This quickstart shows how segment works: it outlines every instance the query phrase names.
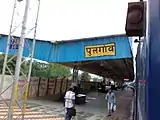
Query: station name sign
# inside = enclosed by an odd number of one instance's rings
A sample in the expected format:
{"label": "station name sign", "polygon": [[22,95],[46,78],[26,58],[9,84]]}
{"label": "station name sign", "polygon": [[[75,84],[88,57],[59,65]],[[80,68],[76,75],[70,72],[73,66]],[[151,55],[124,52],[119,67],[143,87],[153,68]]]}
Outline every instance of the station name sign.
{"label": "station name sign", "polygon": [[89,46],[85,46],[85,57],[89,58],[87,57],[93,57],[108,56],[115,56],[116,54],[116,50],[115,43],[108,43],[104,44],[98,45]]}

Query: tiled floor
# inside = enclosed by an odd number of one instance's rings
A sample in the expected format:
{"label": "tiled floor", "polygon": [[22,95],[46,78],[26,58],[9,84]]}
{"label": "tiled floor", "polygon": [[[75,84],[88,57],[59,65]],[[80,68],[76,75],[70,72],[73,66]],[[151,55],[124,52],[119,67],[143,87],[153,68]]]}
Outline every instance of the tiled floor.
{"label": "tiled floor", "polygon": [[[33,106],[28,104],[25,112],[24,119],[25,120],[64,120],[64,117],[56,116],[52,114],[45,113],[38,110],[35,110],[35,111],[30,108],[36,108],[40,109],[40,105],[35,105]],[[8,110],[7,104],[6,106],[5,104],[1,102],[0,105],[0,120],[7,120]],[[15,107],[14,110],[13,119],[20,120],[22,120],[22,111],[19,107]]]}

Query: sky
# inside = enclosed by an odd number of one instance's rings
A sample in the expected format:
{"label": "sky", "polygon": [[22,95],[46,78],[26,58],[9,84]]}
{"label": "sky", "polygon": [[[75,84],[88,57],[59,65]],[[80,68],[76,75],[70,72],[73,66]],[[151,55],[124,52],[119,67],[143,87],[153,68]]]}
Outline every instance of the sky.
{"label": "sky", "polygon": [[[135,1],[139,0],[41,0],[40,12],[39,16],[37,32],[36,37],[38,39],[50,41],[69,40],[73,39],[90,37],[101,36],[111,35],[118,34],[125,34],[125,27],[127,8],[128,2]],[[0,34],[8,34],[9,32],[11,18],[14,4],[14,0],[0,0],[0,12],[1,16],[0,23]],[[30,0],[30,5],[27,26],[26,30],[28,35],[25,37],[33,38],[34,31],[28,32],[35,26],[35,22],[38,4],[38,0]],[[21,1],[23,2],[18,2],[17,5],[13,24],[13,28],[20,26],[13,32],[13,36],[14,35],[20,36],[21,30],[21,26],[25,5],[25,0]],[[135,57],[136,51],[136,43],[133,46],[133,54]]]}
{"label": "sky", "polygon": [[[135,0],[41,0],[40,14],[39,17],[37,33],[37,37],[38,39],[55,41],[56,40],[67,40],[71,39],[88,37],[99,36],[118,34],[122,34],[125,33],[125,24],[127,9],[127,5],[129,1],[137,1]],[[0,0],[0,9],[1,19],[2,17],[0,24],[0,33],[3,33],[8,34],[9,30],[12,12],[14,0]],[[36,13],[38,5],[38,0],[30,0],[30,7],[27,27],[27,31],[32,28],[34,27],[34,25],[36,17]],[[25,6],[25,0],[22,1],[24,2],[17,3],[16,15],[15,15],[13,27],[14,25],[14,27],[20,24],[22,21]],[[21,27],[20,27],[13,33],[16,35],[20,35]],[[26,37],[33,37],[33,31]]]}
{"label": "sky", "polygon": [[[118,34],[125,34],[125,26],[128,2],[139,1],[137,0],[41,0],[40,13],[38,22],[36,38],[38,39],[50,41],[69,40],[73,39],[91,37],[111,35]],[[14,0],[0,0],[0,15],[1,13],[0,32],[2,34],[8,34],[10,26],[12,13],[13,10]],[[30,31],[35,25],[36,16],[38,5],[38,0],[30,0],[30,5],[28,17],[27,28],[26,26],[27,36],[25,37],[33,38],[34,30]],[[20,36],[21,30],[21,25],[24,12],[25,4],[26,0],[21,1],[23,2],[17,2],[14,20],[13,25],[13,29],[18,26],[20,26],[12,33],[15,35]],[[134,49],[132,54],[136,54],[136,49]],[[134,44],[133,48],[136,48],[137,45]]]}

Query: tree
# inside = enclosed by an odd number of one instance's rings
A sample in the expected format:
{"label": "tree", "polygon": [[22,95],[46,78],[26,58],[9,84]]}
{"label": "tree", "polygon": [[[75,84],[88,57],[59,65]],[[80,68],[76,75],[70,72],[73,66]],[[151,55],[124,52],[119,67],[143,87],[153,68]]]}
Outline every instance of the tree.
{"label": "tree", "polygon": [[[53,77],[58,77],[69,76],[70,74],[70,68],[59,64],[50,64],[42,63],[35,61],[33,61],[32,65],[32,69],[31,76],[44,77],[50,78]],[[21,71],[23,71],[23,73],[28,74],[29,66],[30,62],[28,60],[24,62],[23,63],[21,66]],[[13,74],[15,72],[16,58],[16,57],[13,59],[7,64]],[[2,73],[4,58],[5,56],[4,55],[0,55],[0,72]],[[10,75],[9,71],[6,68],[6,74]],[[9,59],[14,56],[12,55],[8,55],[8,59]],[[25,59],[24,57],[23,60]]]}
{"label": "tree", "polygon": [[[48,64],[42,63],[35,61],[33,61],[32,65],[32,69],[31,76],[45,77],[47,76],[48,68]],[[29,61],[28,64],[29,66]]]}
{"label": "tree", "polygon": [[49,64],[48,75],[48,76],[53,77],[57,77],[61,76],[61,77],[65,76],[69,76],[71,74],[70,70],[71,69],[67,67],[59,64]]}
{"label": "tree", "polygon": [[[15,73],[16,59],[16,57],[15,57],[8,63],[7,62],[7,66],[11,69],[9,70],[13,73]],[[28,66],[26,61],[22,63],[24,64],[21,65],[21,69],[23,72],[23,73],[27,74],[28,72]],[[2,73],[3,66],[5,55],[3,54],[4,55],[0,55],[0,72]],[[12,55],[8,55],[8,60],[12,58],[14,56]],[[10,73],[6,68],[6,73],[4,74],[10,74]],[[23,60],[25,59],[24,57]]]}
{"label": "tree", "polygon": [[51,78],[58,77],[69,76],[71,74],[70,69],[71,68],[58,64],[51,64],[41,63],[34,61],[32,68],[32,76],[44,77]]}
{"label": "tree", "polygon": [[87,72],[83,72],[81,75],[81,81],[90,81],[91,77]]}
{"label": "tree", "polygon": [[99,79],[95,77],[96,78],[93,78],[94,83],[95,82],[98,82]]}
{"label": "tree", "polygon": [[93,79],[94,82],[101,82],[103,80],[101,78],[95,77]]}

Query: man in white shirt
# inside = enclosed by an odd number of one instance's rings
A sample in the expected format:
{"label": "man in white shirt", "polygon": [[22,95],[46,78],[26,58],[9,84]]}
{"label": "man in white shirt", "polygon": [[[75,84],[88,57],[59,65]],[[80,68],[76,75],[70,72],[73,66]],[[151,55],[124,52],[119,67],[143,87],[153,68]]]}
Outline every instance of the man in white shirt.
{"label": "man in white shirt", "polygon": [[113,111],[114,107],[116,103],[116,98],[114,92],[112,91],[112,87],[106,95],[105,99],[107,100],[108,108],[108,116],[110,116]]}
{"label": "man in white shirt", "polygon": [[71,120],[75,113],[75,107],[74,109],[75,105],[75,95],[74,88],[69,88],[69,89],[66,93],[64,99],[65,99],[65,103],[66,113],[65,120]]}

